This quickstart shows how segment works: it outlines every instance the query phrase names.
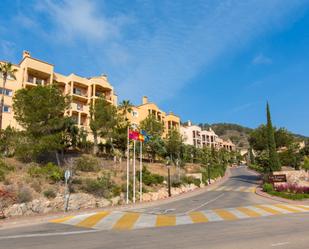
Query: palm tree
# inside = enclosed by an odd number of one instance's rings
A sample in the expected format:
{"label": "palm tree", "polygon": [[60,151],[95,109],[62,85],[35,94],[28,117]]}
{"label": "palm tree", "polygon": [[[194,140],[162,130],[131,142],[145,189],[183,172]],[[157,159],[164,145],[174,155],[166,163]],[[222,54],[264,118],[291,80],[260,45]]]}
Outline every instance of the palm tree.
{"label": "palm tree", "polygon": [[10,76],[14,79],[16,79],[15,74],[17,71],[17,69],[13,68],[13,67],[12,63],[8,62],[9,63],[1,63],[0,66],[0,74],[2,74],[3,78],[2,96],[1,98],[0,109],[0,132],[2,129],[3,109],[4,105],[4,93],[6,85],[6,83],[8,76]]}
{"label": "palm tree", "polygon": [[120,103],[119,108],[122,112],[122,115],[125,116],[128,114],[126,113],[131,113],[133,109],[132,110],[133,104],[129,101],[131,100],[124,100]]}

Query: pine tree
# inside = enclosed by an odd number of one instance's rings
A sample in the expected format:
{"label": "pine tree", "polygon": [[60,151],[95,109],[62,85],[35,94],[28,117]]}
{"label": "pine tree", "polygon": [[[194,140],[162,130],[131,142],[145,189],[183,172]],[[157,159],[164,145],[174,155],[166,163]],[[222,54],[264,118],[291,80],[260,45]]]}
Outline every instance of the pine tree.
{"label": "pine tree", "polygon": [[271,172],[276,171],[281,169],[281,167],[276,149],[276,144],[275,140],[274,131],[272,124],[270,110],[268,102],[267,103],[267,143],[268,147],[269,165],[269,169],[267,169]]}

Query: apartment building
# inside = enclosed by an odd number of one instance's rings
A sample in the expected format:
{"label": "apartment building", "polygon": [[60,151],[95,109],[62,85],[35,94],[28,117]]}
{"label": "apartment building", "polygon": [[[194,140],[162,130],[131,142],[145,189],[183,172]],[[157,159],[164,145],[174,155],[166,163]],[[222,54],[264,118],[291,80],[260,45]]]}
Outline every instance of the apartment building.
{"label": "apartment building", "polygon": [[180,118],[176,115],[171,112],[167,114],[167,113],[161,110],[155,103],[151,102],[148,101],[148,97],[144,96],[142,99],[142,104],[138,106],[134,106],[132,109],[132,112],[128,114],[128,118],[133,125],[139,126],[141,121],[142,121],[148,117],[148,115],[152,115],[159,121],[164,125],[164,131],[163,136],[166,136],[170,130],[175,129],[179,131],[180,125]]}
{"label": "apartment building", "polygon": [[94,102],[99,96],[104,96],[107,101],[114,105],[117,105],[117,97],[111,84],[109,83],[106,75],[96,76],[87,78],[79,76],[73,73],[67,76],[54,71],[54,65],[49,63],[32,57],[28,51],[23,51],[23,57],[19,64],[13,66],[17,69],[16,79],[9,77],[7,81],[6,88],[2,90],[2,82],[0,78],[0,93],[3,92],[5,96],[4,101],[3,128],[5,129],[9,125],[16,128],[20,128],[14,117],[12,105],[12,98],[17,90],[24,88],[31,88],[40,85],[45,85],[56,84],[63,94],[71,96],[72,102],[70,107],[65,114],[72,117],[78,127],[83,128],[87,131],[90,131],[89,125],[90,119],[90,104]]}
{"label": "apartment building", "polygon": [[236,149],[236,146],[229,140],[225,140],[221,138],[210,128],[208,129],[210,130],[202,130],[201,127],[192,124],[190,120],[186,126],[181,126],[180,129],[180,133],[182,134],[184,141],[185,144],[192,145],[198,148],[208,147],[212,147],[217,149],[224,148],[227,150],[232,151]]}

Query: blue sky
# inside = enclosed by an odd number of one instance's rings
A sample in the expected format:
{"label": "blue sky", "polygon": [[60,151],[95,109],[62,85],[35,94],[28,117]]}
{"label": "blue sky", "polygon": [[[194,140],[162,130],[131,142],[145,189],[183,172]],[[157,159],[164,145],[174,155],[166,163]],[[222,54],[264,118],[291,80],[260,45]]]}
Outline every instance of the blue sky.
{"label": "blue sky", "polygon": [[146,95],[166,110],[180,115],[183,121],[190,119],[194,122],[231,122],[253,127],[265,122],[265,106],[267,99],[270,103],[274,124],[279,127],[285,127],[291,131],[309,136],[309,0],[220,0],[171,1],[159,0],[155,1],[137,0],[90,1],[82,0],[68,1],[37,0],[21,1],[2,0],[0,20],[0,57],[18,64],[23,50],[29,50],[32,56],[53,63],[57,72],[68,74],[73,72],[83,76],[90,76],[106,73],[121,99],[129,99],[136,104],[140,103],[142,95]]}

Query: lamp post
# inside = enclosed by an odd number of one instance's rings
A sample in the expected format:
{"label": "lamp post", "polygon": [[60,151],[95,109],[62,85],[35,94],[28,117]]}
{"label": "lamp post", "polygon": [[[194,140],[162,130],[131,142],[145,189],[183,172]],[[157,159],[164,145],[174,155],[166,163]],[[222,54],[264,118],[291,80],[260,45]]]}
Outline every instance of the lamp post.
{"label": "lamp post", "polygon": [[171,197],[171,182],[170,169],[171,165],[170,164],[170,160],[167,156],[166,164],[168,171],[168,180],[167,178],[168,182],[168,196]]}
{"label": "lamp post", "polygon": [[208,172],[208,184],[212,183],[209,181],[211,180],[210,175],[210,163],[208,162],[207,164],[208,168],[207,166]]}

